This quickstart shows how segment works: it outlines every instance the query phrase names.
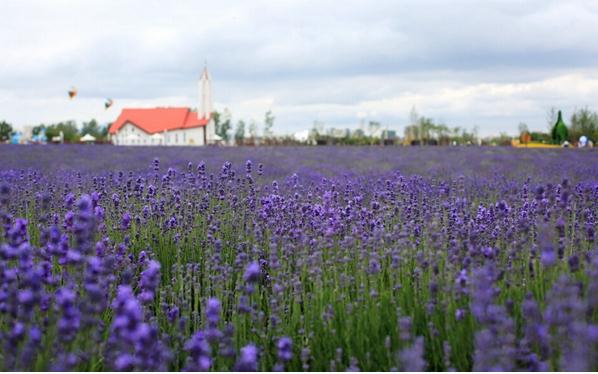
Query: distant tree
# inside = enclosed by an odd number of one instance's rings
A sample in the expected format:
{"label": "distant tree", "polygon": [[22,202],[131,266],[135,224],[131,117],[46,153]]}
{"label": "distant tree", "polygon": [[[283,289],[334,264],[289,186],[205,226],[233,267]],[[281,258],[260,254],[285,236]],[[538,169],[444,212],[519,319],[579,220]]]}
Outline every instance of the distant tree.
{"label": "distant tree", "polygon": [[55,124],[47,125],[46,128],[46,135],[48,139],[52,139],[54,137],[59,135],[62,130],[65,142],[71,143],[78,142],[79,138],[80,138],[78,129],[74,121],[67,121]]}
{"label": "distant tree", "polygon": [[94,119],[93,119],[88,122],[83,122],[82,126],[81,133],[82,136],[88,134],[93,136],[97,138],[101,138],[101,129],[96,120]]}
{"label": "distant tree", "polygon": [[582,135],[584,135],[593,141],[598,141],[598,114],[586,108],[582,108],[573,113],[569,130],[569,140],[572,142],[577,142]]}
{"label": "distant tree", "polygon": [[364,138],[366,136],[365,132],[361,129],[356,129],[353,133],[353,138]]}
{"label": "distant tree", "polygon": [[[475,144],[476,140],[477,140],[474,132],[470,132],[463,128],[460,135],[461,143],[466,144]],[[502,133],[501,136],[503,135]]]}
{"label": "distant tree", "polygon": [[269,110],[265,113],[264,124],[264,136],[265,138],[269,138],[273,136],[272,128],[274,124],[275,117],[273,115],[271,110]]}
{"label": "distant tree", "polygon": [[410,125],[417,125],[419,120],[419,116],[416,110],[415,106],[412,106],[409,117],[410,119]]}
{"label": "distant tree", "polygon": [[418,125],[416,124],[412,124],[410,125],[405,127],[404,132],[404,136],[405,140],[408,144],[412,144],[415,140],[419,143],[420,139],[420,135],[419,133],[420,129]]}
{"label": "distant tree", "polygon": [[258,132],[258,127],[256,122],[254,121],[256,120],[251,120],[248,127],[249,136],[253,145],[255,145]]}
{"label": "distant tree", "polygon": [[433,129],[435,133],[436,138],[441,145],[446,145],[450,144],[450,130],[448,126],[444,124],[438,124]]}
{"label": "distant tree", "polygon": [[211,118],[213,119],[215,127],[215,133],[217,134],[219,133],[220,123],[220,118],[221,116],[219,112],[215,111],[214,110],[211,114]]}
{"label": "distant tree", "polygon": [[549,133],[551,133],[554,126],[558,118],[558,113],[557,109],[553,106],[548,109],[546,114],[547,128]]}
{"label": "distant tree", "polygon": [[103,140],[108,140],[108,137],[109,127],[112,125],[110,124],[102,126],[101,125],[100,134],[101,134],[100,138]]}
{"label": "distant tree", "polygon": [[503,132],[502,131],[497,139],[496,137],[495,143],[496,141],[497,145],[506,146],[511,146],[511,137],[507,134]]}
{"label": "distant tree", "polygon": [[451,128],[452,137],[453,141],[457,141],[457,143],[460,139],[461,128],[458,126]]}
{"label": "distant tree", "polygon": [[323,122],[315,120],[313,123],[312,131],[316,133],[318,135],[324,135],[325,125]]}
{"label": "distant tree", "polygon": [[427,142],[431,139],[431,133],[434,131],[435,125],[432,119],[421,116],[418,120],[417,125],[418,123],[419,132],[419,139],[421,143],[421,144],[425,144]]}
{"label": "distant tree", "polygon": [[369,121],[368,126],[368,130],[370,138],[371,137],[375,136],[381,127],[381,123],[377,121]]}
{"label": "distant tree", "polygon": [[549,134],[540,132],[531,132],[530,135],[531,137],[531,141],[545,143],[549,143],[551,140],[551,138]]}
{"label": "distant tree", "polygon": [[13,131],[13,129],[12,125],[5,121],[1,121],[0,124],[0,141],[4,141],[9,140],[12,135]]}
{"label": "distant tree", "polygon": [[245,122],[241,119],[237,124],[237,126],[235,132],[235,142],[237,145],[241,145],[244,143],[245,133]]}
{"label": "distant tree", "polygon": [[216,130],[216,134],[222,138],[227,143],[229,139],[229,131],[232,127],[232,116],[229,110],[226,107],[222,113],[218,115],[219,125]]}
{"label": "distant tree", "polygon": [[562,119],[562,115],[561,111],[558,111],[558,115],[557,120],[551,131],[551,136],[553,143],[557,144],[561,144],[568,139],[568,129],[563,120]]}
{"label": "distant tree", "polygon": [[472,130],[472,143],[477,144],[479,144],[479,126],[475,124]]}

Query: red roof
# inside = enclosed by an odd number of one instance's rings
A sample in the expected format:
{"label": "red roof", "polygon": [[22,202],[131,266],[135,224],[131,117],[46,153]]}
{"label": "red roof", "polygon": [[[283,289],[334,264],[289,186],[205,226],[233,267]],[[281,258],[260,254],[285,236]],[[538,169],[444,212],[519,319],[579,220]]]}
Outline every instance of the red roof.
{"label": "red roof", "polygon": [[123,109],[116,121],[110,126],[109,133],[114,134],[118,132],[125,124],[130,123],[135,126],[150,134],[166,131],[199,127],[207,125],[209,119],[203,118],[198,118],[197,112],[192,111],[188,108],[182,107],[171,107],[167,108],[147,108]]}

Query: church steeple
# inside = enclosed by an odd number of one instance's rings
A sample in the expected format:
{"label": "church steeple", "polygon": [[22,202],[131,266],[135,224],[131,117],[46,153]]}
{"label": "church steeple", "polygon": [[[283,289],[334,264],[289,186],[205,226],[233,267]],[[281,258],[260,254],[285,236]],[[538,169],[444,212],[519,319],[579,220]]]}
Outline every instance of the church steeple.
{"label": "church steeple", "polygon": [[204,144],[212,144],[216,141],[215,126],[214,120],[211,117],[213,110],[211,78],[207,68],[207,63],[206,63],[198,83],[199,95],[198,118],[208,120],[207,124],[204,128]]}
{"label": "church steeple", "polygon": [[213,110],[212,96],[211,87],[211,80],[210,75],[207,68],[207,63],[205,65],[199,81],[199,95],[198,118],[209,118]]}

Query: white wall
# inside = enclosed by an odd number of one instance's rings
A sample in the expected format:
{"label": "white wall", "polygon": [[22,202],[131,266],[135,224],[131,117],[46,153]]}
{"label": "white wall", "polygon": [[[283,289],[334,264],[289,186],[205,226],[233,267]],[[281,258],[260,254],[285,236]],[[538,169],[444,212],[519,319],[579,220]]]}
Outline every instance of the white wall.
{"label": "white wall", "polygon": [[[112,140],[113,144],[118,145],[136,146],[139,145],[152,145],[153,142],[157,146],[158,141],[154,139],[150,138],[150,134],[149,134],[137,127],[127,122],[117,133],[112,136]],[[132,134],[138,137],[135,139],[129,138]]]}
{"label": "white wall", "polygon": [[199,146],[204,145],[204,127],[196,127],[198,128],[185,129],[169,131],[170,132],[161,133],[164,137],[164,144],[170,146]]}
{"label": "white wall", "polygon": [[[204,134],[205,128],[201,127],[169,131],[160,133],[164,139],[155,139],[149,134],[137,127],[129,123],[127,123],[115,134],[111,138],[114,145],[139,146],[161,145],[172,146],[199,146],[204,145]],[[136,139],[129,138],[131,134],[136,135]]]}
{"label": "white wall", "polygon": [[207,132],[207,140],[208,144],[214,144],[215,142],[215,124],[213,118],[210,118],[205,128]]}

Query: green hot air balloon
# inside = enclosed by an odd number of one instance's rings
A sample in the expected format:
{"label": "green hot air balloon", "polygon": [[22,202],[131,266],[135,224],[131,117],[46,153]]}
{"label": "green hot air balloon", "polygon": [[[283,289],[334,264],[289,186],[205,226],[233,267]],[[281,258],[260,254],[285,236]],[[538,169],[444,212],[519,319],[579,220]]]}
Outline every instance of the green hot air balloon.
{"label": "green hot air balloon", "polygon": [[554,126],[551,133],[551,136],[553,143],[557,144],[561,144],[568,139],[568,130],[562,118],[562,114],[560,109],[558,113],[558,117],[557,121]]}

